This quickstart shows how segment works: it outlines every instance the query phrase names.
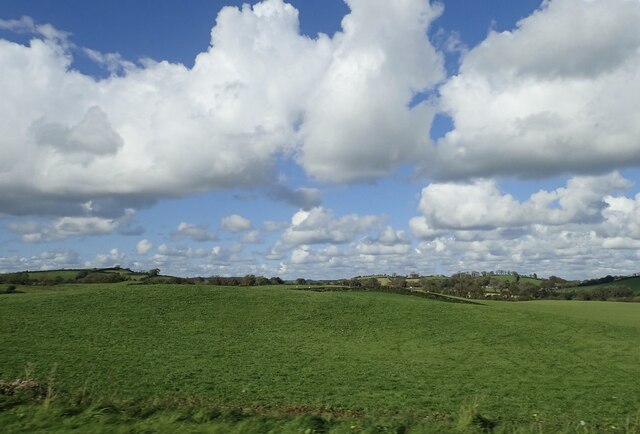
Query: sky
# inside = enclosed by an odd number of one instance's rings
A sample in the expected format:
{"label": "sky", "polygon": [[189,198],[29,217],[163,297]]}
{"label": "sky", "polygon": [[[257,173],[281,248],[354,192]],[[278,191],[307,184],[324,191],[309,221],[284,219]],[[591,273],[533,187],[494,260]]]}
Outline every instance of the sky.
{"label": "sky", "polygon": [[551,0],[539,1],[315,0],[243,2],[231,0],[94,0],[2,0],[0,10],[0,272],[44,269],[121,266],[182,276],[255,275],[328,279],[374,274],[451,274],[459,271],[506,270],[577,279],[639,272],[640,256],[640,0]]}

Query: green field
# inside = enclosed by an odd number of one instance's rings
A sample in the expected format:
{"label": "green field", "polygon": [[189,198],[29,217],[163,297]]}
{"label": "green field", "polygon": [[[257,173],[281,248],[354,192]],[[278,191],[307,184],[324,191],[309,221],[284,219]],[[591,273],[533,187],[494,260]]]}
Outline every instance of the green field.
{"label": "green field", "polygon": [[612,282],[595,285],[585,286],[573,287],[566,289],[569,290],[582,291],[589,290],[601,287],[620,286],[625,286],[633,290],[636,295],[640,295],[640,277],[630,277],[617,280]]}
{"label": "green field", "polygon": [[55,291],[32,288],[29,293],[0,295],[0,380],[9,381],[25,377],[25,367],[38,383],[50,386],[48,399],[32,400],[0,395],[0,425],[7,432],[67,432],[76,425],[84,432],[408,432],[473,432],[495,426],[495,432],[640,432],[640,304],[549,301],[520,303],[487,302],[483,305],[449,303],[407,296],[370,292],[304,292],[279,287],[231,288],[190,285],[93,285],[60,285]]}
{"label": "green field", "polygon": [[30,280],[53,280],[59,278],[66,280],[74,280],[77,276],[82,270],[78,269],[71,269],[67,270],[62,270],[40,271],[32,271],[28,272],[28,276]]}
{"label": "green field", "polygon": [[39,271],[30,271],[18,273],[14,273],[0,274],[0,277],[5,277],[13,275],[16,276],[24,275],[31,283],[52,283],[56,281],[63,282],[72,282],[89,274],[98,275],[119,274],[123,279],[130,280],[141,280],[147,277],[147,274],[143,272],[135,272],[129,269],[116,267],[118,268],[90,269],[62,269]]}

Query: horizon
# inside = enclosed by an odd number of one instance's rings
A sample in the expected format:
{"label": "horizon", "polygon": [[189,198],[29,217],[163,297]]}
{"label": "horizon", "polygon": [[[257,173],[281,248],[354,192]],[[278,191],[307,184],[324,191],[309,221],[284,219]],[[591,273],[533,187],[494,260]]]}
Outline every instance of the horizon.
{"label": "horizon", "polygon": [[435,275],[475,270],[507,270],[575,280],[637,273],[640,256],[640,39],[640,2],[620,0],[563,0],[468,4],[461,0],[384,2],[380,0],[281,1],[197,0],[186,6],[177,0],[68,2],[7,0],[0,4],[0,102],[0,273],[32,270],[121,267],[136,270],[159,269],[171,276],[241,276],[250,274],[319,280],[376,274]]}

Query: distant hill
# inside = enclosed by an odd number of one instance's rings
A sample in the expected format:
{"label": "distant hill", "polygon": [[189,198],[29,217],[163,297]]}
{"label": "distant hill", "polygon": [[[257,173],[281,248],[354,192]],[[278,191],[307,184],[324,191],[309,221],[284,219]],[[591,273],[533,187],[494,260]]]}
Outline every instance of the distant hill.
{"label": "distant hill", "polygon": [[631,276],[629,277],[618,277],[611,281],[604,281],[600,283],[590,284],[587,283],[586,285],[582,285],[570,288],[569,289],[577,291],[585,291],[592,290],[598,288],[609,287],[613,286],[620,287],[626,287],[632,290],[636,295],[640,295],[640,276]]}
{"label": "distant hill", "polygon": [[26,271],[0,274],[0,283],[27,284],[41,284],[48,285],[62,283],[110,283],[122,281],[139,281],[149,276],[148,272],[137,272],[127,268],[115,267],[108,268],[78,269],[62,269],[38,271]]}

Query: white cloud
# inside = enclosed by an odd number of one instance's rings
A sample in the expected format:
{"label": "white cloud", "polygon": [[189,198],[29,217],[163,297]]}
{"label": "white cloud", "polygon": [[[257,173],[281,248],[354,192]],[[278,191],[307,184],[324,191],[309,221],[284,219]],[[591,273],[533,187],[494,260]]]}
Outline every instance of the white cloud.
{"label": "white cloud", "polygon": [[241,239],[243,243],[247,243],[258,244],[262,243],[263,239],[261,232],[257,230],[252,230],[243,235],[242,239]]}
{"label": "white cloud", "polygon": [[285,221],[265,221],[263,225],[264,226],[264,230],[268,232],[275,232],[286,229],[289,225],[289,223]]}
{"label": "white cloud", "polygon": [[[428,145],[428,129],[434,110],[426,103],[408,109],[413,95],[432,86],[443,78],[442,56],[434,51],[426,36],[427,25],[441,12],[423,0],[404,0],[397,2],[349,0],[352,11],[344,20],[344,29],[332,38],[322,34],[313,40],[299,32],[298,10],[280,0],[266,0],[253,6],[225,7],[220,12],[211,33],[211,47],[197,56],[193,67],[146,59],[134,65],[114,53],[104,54],[85,48],[80,52],[122,74],[98,80],[73,69],[73,52],[52,27],[33,23],[29,18],[0,22],[1,27],[43,35],[44,39],[33,38],[27,46],[0,39],[0,68],[3,72],[0,93],[6,103],[0,106],[0,173],[0,209],[11,215],[35,211],[31,203],[40,202],[39,214],[63,200],[76,204],[103,198],[114,200],[150,200],[221,188],[273,184],[275,159],[296,156],[309,173],[320,178],[338,181],[363,179],[388,174]],[[276,190],[269,192],[273,197],[307,209],[320,204],[320,194],[316,189]]]}
{"label": "white cloud", "polygon": [[119,72],[123,72],[132,71],[136,69],[135,63],[126,60],[118,53],[104,53],[88,48],[84,48],[83,51],[90,59],[106,68],[110,73],[115,74]]}
{"label": "white cloud", "polygon": [[59,30],[49,24],[36,24],[31,17],[23,16],[19,19],[10,20],[0,19],[0,29],[23,34],[32,34],[41,36],[48,40],[51,40],[58,43],[62,43],[66,44],[67,39],[70,35],[69,33]]}
{"label": "white cloud", "polygon": [[239,232],[246,231],[252,228],[251,220],[236,214],[228,216],[222,218],[220,226],[222,230],[233,232]]}
{"label": "white cloud", "polygon": [[334,215],[333,210],[326,210],[320,206],[307,211],[298,211],[292,218],[292,223],[284,232],[281,237],[279,247],[294,246],[309,244],[335,243],[339,244],[351,242],[358,236],[366,234],[380,227],[385,218],[381,216],[352,214],[338,217]]}
{"label": "white cloud", "polygon": [[112,267],[117,265],[121,266],[125,266],[127,258],[125,254],[121,252],[116,248],[112,248],[108,253],[95,255],[97,256],[94,261],[85,262],[84,266],[87,267],[103,268]]}
{"label": "white cloud", "polygon": [[444,78],[443,58],[431,45],[427,37],[427,31],[431,22],[440,15],[441,9],[424,1],[405,0],[390,2],[382,0],[348,0],[352,12],[342,20],[343,32],[337,33],[333,40],[333,51],[330,63],[311,94],[301,129],[303,144],[299,160],[309,174],[321,179],[346,182],[374,178],[388,174],[430,148],[429,129],[435,111],[427,101],[410,108],[410,102],[416,93],[429,89]]}
{"label": "white cloud", "polygon": [[72,250],[55,250],[53,251],[44,251],[38,254],[29,257],[21,256],[0,256],[0,273],[15,272],[29,270],[47,270],[54,269],[79,267],[80,261],[78,253]]}
{"label": "white cloud", "polygon": [[621,238],[629,239],[640,240],[640,194],[636,194],[635,198],[630,198],[622,196],[608,196],[603,199],[608,206],[602,212],[605,219],[604,223],[599,229],[599,234],[604,237]]}
{"label": "white cloud", "polygon": [[188,239],[200,242],[216,240],[217,236],[212,232],[209,231],[206,225],[198,225],[185,222],[178,223],[176,230],[172,234],[172,238],[177,240]]}
{"label": "white cloud", "polygon": [[602,210],[608,206],[604,197],[613,192],[630,187],[630,182],[615,172],[609,175],[593,177],[576,177],[569,179],[566,187],[550,191],[541,190],[533,195],[525,202],[520,202],[510,195],[501,193],[495,180],[478,180],[470,184],[448,183],[437,183],[431,184],[423,189],[419,206],[423,216],[411,220],[410,224],[416,236],[428,238],[438,234],[437,230],[449,230],[490,229],[525,226],[534,224],[557,225],[564,225],[572,223],[585,223],[603,220]]}
{"label": "white cloud", "polygon": [[143,239],[138,242],[136,246],[136,252],[140,255],[146,255],[153,247],[153,243],[146,239]]}
{"label": "white cloud", "polygon": [[[99,107],[95,106],[89,108],[81,121],[69,129],[55,123],[48,124],[37,121],[32,125],[32,131],[37,145],[51,147],[56,153],[71,155],[73,159],[77,153],[86,158],[98,155],[115,154],[123,144],[122,138],[113,131],[105,114]],[[91,160],[87,158],[81,162],[87,165]]]}
{"label": "white cloud", "polygon": [[476,181],[468,184],[442,183],[431,184],[423,189],[419,208],[423,215],[412,219],[409,224],[415,236],[424,240],[415,251],[417,259],[438,264],[437,272],[450,273],[459,270],[514,270],[548,276],[552,274],[573,278],[595,277],[610,274],[626,274],[637,271],[635,257],[640,248],[640,195],[631,198],[617,194],[629,188],[631,183],[615,172],[609,175],[590,177],[575,177],[568,180],[566,186],[550,191],[538,191],[522,202],[501,191],[495,181]]}
{"label": "white cloud", "polygon": [[209,253],[206,249],[200,248],[195,249],[191,247],[171,247],[166,244],[161,244],[157,249],[157,254],[154,258],[156,260],[161,257],[173,257],[196,258],[201,258],[206,257]]}
{"label": "white cloud", "polygon": [[533,177],[564,173],[591,173],[640,164],[640,110],[636,102],[640,99],[640,34],[637,30],[640,19],[640,2],[625,0],[556,0],[543,2],[541,10],[519,22],[516,30],[498,33],[492,31],[485,40],[463,57],[459,73],[440,88],[442,109],[452,116],[455,128],[438,142],[435,158],[425,162],[427,173],[445,178],[510,174]]}
{"label": "white cloud", "polygon": [[6,226],[11,231],[21,235],[21,240],[27,243],[50,242],[75,237],[102,235],[108,235],[119,229],[127,230],[134,214],[134,210],[128,209],[124,216],[114,219],[110,219],[92,216],[70,217],[64,217],[56,219],[49,223],[44,224],[36,222],[16,222],[10,223]]}

